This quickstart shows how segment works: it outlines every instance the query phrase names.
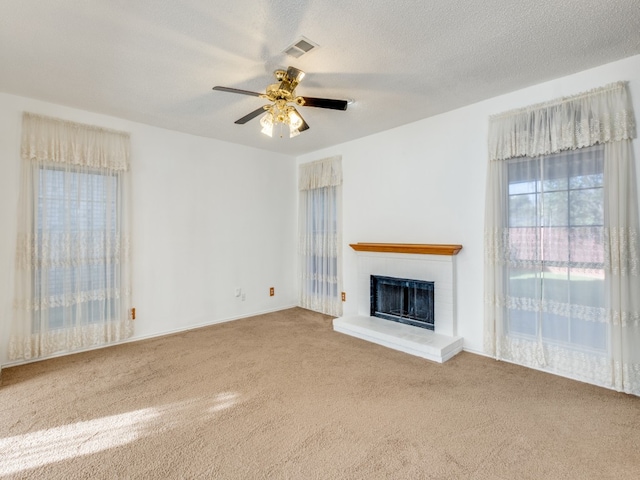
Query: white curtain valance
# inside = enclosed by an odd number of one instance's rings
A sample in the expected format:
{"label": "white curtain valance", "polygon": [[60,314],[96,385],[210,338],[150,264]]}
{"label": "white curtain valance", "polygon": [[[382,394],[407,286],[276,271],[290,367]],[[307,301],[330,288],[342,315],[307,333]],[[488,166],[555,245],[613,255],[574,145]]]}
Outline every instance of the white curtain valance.
{"label": "white curtain valance", "polygon": [[22,159],[27,161],[48,162],[106,169],[120,171],[128,171],[130,154],[130,137],[128,133],[33,114],[26,112],[23,115],[22,142],[21,153]]}
{"label": "white curtain valance", "polygon": [[635,122],[626,82],[618,82],[606,86],[576,95],[499,114],[490,118],[489,135],[489,157],[491,161],[527,156],[531,157],[616,141],[635,139]]}
{"label": "white curtain valance", "polygon": [[342,184],[342,178],[341,155],[300,165],[299,172],[299,190],[302,191],[331,186],[337,186]]}

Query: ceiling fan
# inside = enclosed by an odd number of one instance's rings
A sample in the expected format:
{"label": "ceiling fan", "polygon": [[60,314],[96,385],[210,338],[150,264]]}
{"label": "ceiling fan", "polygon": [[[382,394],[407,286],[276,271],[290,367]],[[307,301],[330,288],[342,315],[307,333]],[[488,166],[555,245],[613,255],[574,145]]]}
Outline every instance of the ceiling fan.
{"label": "ceiling fan", "polygon": [[[265,114],[260,121],[263,133],[271,137],[275,126],[281,125],[288,127],[291,138],[310,128],[294,106],[295,105],[346,111],[348,102],[344,100],[340,100],[310,97],[296,96],[295,89],[305,76],[304,72],[296,68],[289,66],[286,71],[279,69],[274,71],[274,75],[278,83],[269,85],[264,94],[245,90],[219,86],[214,86],[213,90],[259,97],[272,102],[255,110],[234,122],[238,124],[244,124],[263,113]],[[282,137],[282,129],[280,129],[280,137]]]}

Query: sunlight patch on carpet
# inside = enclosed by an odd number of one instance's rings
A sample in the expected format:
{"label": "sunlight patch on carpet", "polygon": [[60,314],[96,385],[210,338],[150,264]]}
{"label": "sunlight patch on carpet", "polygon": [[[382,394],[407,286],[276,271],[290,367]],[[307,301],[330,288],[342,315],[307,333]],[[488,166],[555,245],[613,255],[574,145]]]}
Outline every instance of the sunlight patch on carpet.
{"label": "sunlight patch on carpet", "polygon": [[6,438],[0,439],[0,474],[7,475],[80,456],[87,455],[123,445],[134,441],[147,431],[146,425],[160,415],[154,407],[61,426]]}
{"label": "sunlight patch on carpet", "polygon": [[228,392],[217,394],[214,400],[216,404],[209,408],[209,411],[213,413],[221,411],[227,409],[231,407],[235,404],[238,397],[238,393]]}

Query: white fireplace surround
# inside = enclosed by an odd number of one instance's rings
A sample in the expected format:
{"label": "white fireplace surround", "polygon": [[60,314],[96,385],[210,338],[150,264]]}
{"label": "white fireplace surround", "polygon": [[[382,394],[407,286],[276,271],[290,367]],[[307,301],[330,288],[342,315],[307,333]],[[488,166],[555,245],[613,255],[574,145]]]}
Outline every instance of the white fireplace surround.
{"label": "white fireplace surround", "polygon": [[[463,340],[457,336],[456,313],[456,256],[451,254],[442,255],[364,251],[357,251],[357,297],[358,315],[340,317],[333,321],[334,330],[431,360],[442,363],[461,351]],[[370,316],[370,275],[377,275],[434,282],[434,309],[435,331],[412,326]]]}

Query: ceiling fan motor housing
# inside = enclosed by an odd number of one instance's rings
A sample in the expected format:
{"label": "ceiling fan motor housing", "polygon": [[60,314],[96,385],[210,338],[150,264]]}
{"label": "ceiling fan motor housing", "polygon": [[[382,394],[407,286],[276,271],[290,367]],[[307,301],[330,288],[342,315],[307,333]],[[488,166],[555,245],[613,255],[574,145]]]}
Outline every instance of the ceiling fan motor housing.
{"label": "ceiling fan motor housing", "polygon": [[272,101],[280,99],[290,102],[294,101],[295,94],[294,91],[297,86],[304,77],[306,73],[296,68],[290,66],[286,71],[281,69],[275,70],[274,75],[279,84],[272,84],[267,87],[267,97]]}

